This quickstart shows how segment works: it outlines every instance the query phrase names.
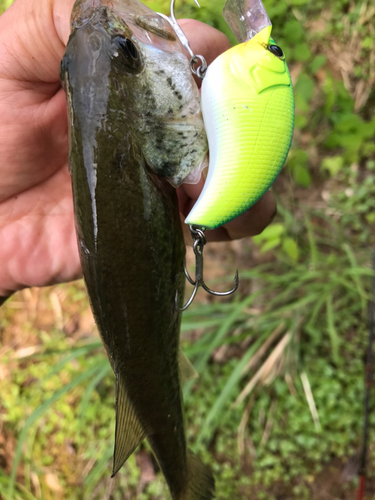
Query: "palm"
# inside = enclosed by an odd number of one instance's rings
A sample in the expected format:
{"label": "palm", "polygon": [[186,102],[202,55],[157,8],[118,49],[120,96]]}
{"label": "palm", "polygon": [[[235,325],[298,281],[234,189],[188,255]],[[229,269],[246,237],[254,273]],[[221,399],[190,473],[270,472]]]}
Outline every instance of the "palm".
{"label": "palm", "polygon": [[[67,128],[64,92],[60,89],[56,92],[57,83],[45,85],[40,93],[31,82],[30,89],[8,93],[14,98],[0,103],[1,128],[0,135],[3,139],[0,148],[3,153],[0,168],[0,262],[8,262],[6,268],[0,269],[0,282],[5,290],[0,289],[0,296],[18,285],[22,286],[41,285],[74,278],[80,275],[80,269],[74,230],[70,181],[67,165]],[[15,123],[14,116],[18,117]]]}
{"label": "palm", "polygon": [[[41,286],[78,277],[81,272],[75,235],[71,186],[67,163],[68,149],[65,95],[59,83],[59,64],[63,55],[69,32],[69,16],[74,0],[18,0],[0,19],[0,293],[0,297],[26,286]],[[252,210],[226,226],[210,233],[211,239],[226,239],[258,233],[271,220],[275,204],[268,198],[264,198]],[[217,31],[202,24],[186,21],[182,24],[197,53],[204,54],[209,63],[229,46],[227,39]],[[186,215],[202,189],[203,180],[199,185],[182,187],[179,191],[180,210]],[[53,3],[53,17],[49,9]]]}

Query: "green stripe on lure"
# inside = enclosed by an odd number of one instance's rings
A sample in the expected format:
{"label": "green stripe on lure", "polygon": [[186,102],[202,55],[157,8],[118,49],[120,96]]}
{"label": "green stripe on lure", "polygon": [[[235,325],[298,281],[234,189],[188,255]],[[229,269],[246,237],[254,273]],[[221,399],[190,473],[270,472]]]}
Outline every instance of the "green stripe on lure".
{"label": "green stripe on lure", "polygon": [[243,42],[220,55],[209,67],[203,81],[201,96],[202,111],[209,144],[210,159],[207,179],[201,194],[185,221],[186,224],[212,229],[219,227],[240,215],[253,205],[272,185],[284,164],[291,144],[294,124],[294,99],[291,79],[282,49],[276,45],[271,36],[272,27],[261,0],[227,0],[223,13],[224,17],[239,41]]}

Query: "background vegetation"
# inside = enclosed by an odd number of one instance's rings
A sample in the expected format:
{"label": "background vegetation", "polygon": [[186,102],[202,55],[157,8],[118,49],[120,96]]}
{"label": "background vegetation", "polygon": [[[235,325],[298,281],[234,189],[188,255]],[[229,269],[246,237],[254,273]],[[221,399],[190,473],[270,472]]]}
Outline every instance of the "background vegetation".
{"label": "background vegetation", "polygon": [[[200,379],[185,386],[187,429],[190,446],[212,465],[217,479],[217,499],[354,499],[363,422],[364,356],[367,334],[366,316],[371,271],[370,258],[374,244],[375,200],[375,7],[371,1],[337,0],[333,2],[298,0],[264,0],[274,27],[274,37],[286,53],[295,87],[296,125],[292,149],[286,167],[274,187],[280,207],[276,221],[261,235],[251,240],[207,247],[207,273],[221,284],[223,268],[230,274],[237,265],[241,275],[241,290],[230,301],[212,300],[202,294],[183,317],[182,346],[200,373]],[[153,500],[169,498],[165,484],[146,446],[142,445],[114,481],[109,479],[114,430],[114,379],[100,344],[82,282],[41,290],[27,290],[18,294],[1,309],[0,344],[0,499],[122,499]],[[176,14],[199,19],[229,33],[221,16],[222,0],[203,0],[199,11],[192,1],[179,1]],[[375,498],[375,445],[370,439],[369,477],[366,499]],[[155,10],[168,12],[168,1],[146,2]],[[0,12],[12,1],[0,3]]]}

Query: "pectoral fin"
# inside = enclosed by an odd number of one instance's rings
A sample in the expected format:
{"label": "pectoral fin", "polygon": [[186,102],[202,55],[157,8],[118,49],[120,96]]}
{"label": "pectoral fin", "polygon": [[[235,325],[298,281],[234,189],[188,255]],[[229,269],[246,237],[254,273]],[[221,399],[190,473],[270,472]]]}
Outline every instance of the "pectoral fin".
{"label": "pectoral fin", "polygon": [[115,441],[115,445],[113,463],[113,471],[112,476],[113,478],[125,462],[138,446],[145,436],[145,434],[139,421],[137,418],[132,405],[127,395],[125,386],[118,375],[116,377],[116,420]]}
{"label": "pectoral fin", "polygon": [[179,361],[180,377],[181,383],[183,383],[193,379],[199,378],[199,375],[195,368],[183,352],[181,348],[179,351]]}

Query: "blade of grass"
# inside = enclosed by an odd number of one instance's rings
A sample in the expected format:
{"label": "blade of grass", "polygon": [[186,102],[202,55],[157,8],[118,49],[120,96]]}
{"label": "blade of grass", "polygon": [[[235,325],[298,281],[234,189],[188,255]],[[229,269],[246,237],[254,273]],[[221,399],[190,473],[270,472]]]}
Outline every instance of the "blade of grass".
{"label": "blade of grass", "polygon": [[183,322],[181,326],[181,333],[189,332],[189,331],[202,329],[206,329],[218,326],[223,320],[224,316],[223,316],[213,319],[208,319],[199,321]]}
{"label": "blade of grass", "polygon": [[39,359],[45,357],[49,357],[53,355],[64,355],[67,351],[71,352],[79,350],[84,347],[88,349],[88,352],[96,349],[102,347],[102,341],[94,341],[96,342],[89,341],[91,342],[83,346],[75,346],[69,347],[69,349],[65,348],[61,349],[48,349],[48,348],[44,351],[39,353],[39,352],[24,358],[25,360],[30,359]]}
{"label": "blade of grass", "polygon": [[[253,393],[250,398],[242,415],[237,434],[237,439],[238,451],[241,458],[244,454],[245,450],[244,441],[245,443],[245,433],[247,424],[250,417],[251,412],[254,405],[255,398],[255,394]],[[253,445],[252,449],[253,453],[253,459],[256,455],[255,448]]]}
{"label": "blade of grass", "polygon": [[[368,295],[363,287],[358,275],[354,273],[353,278],[353,279],[356,285],[358,292],[358,293],[361,298],[361,307],[363,311],[366,311],[367,301],[368,300],[364,297],[368,297]],[[358,264],[356,259],[351,248],[350,247],[347,243],[343,243],[343,248],[347,255],[352,268],[357,268]]]}
{"label": "blade of grass", "polygon": [[[15,493],[16,495],[15,500],[39,500],[29,491],[20,483],[16,482],[15,485],[16,490]],[[4,484],[4,488],[0,488],[0,493],[1,497],[0,498],[4,498],[4,500],[11,500],[11,498],[7,492],[8,487],[11,480],[9,476],[5,474],[1,469],[0,471],[0,484]]]}
{"label": "blade of grass", "polygon": [[305,215],[304,214],[304,218],[306,229],[307,229],[309,245],[310,249],[310,258],[311,266],[313,270],[316,270],[318,265],[319,259],[319,253],[317,245],[315,239],[310,219]]}
{"label": "blade of grass", "polygon": [[270,333],[271,332],[266,332],[262,335],[261,335],[247,351],[229,377],[222,390],[219,396],[212,407],[205,420],[196,441],[200,444],[203,439],[209,439],[216,430],[218,421],[223,415],[223,409],[225,405],[227,405],[232,395],[243,375],[244,369],[251,358],[265,340]]}
{"label": "blade of grass", "polygon": [[27,419],[19,436],[13,461],[9,485],[8,493],[10,500],[12,500],[14,491],[16,475],[18,467],[22,454],[22,447],[26,439],[28,431],[31,425],[38,420],[49,407],[56,401],[65,394],[75,387],[79,385],[93,375],[94,375],[98,368],[96,365],[89,370],[81,374],[74,379],[59,390],[50,398],[37,408]]}
{"label": "blade of grass", "polygon": [[314,423],[315,427],[318,432],[322,432],[322,429],[318,413],[313,395],[309,381],[306,372],[301,372],[300,376],[303,386],[305,394]]}
{"label": "blade of grass", "polygon": [[66,364],[80,356],[87,354],[94,349],[91,344],[90,345],[82,347],[75,349],[66,356],[56,364],[54,366],[43,378],[40,382],[44,382],[49,379],[54,375],[62,370]]}
{"label": "blade of grass", "polygon": [[84,481],[85,489],[85,494],[88,494],[97,484],[99,479],[102,475],[103,471],[108,467],[108,463],[113,455],[114,447],[113,443],[104,450],[101,458],[97,461],[95,465],[91,470],[87,477]]}
{"label": "blade of grass", "polygon": [[332,353],[332,357],[335,363],[338,364],[341,358],[339,354],[340,339],[335,327],[334,316],[332,301],[332,295],[329,295],[326,302],[326,310],[327,330],[330,338]]}
{"label": "blade of grass", "polygon": [[93,378],[86,388],[80,403],[80,406],[78,412],[78,429],[81,430],[84,422],[84,416],[86,412],[91,397],[96,387],[102,380],[107,374],[111,372],[111,368],[109,363],[106,358],[103,363],[100,363],[99,372]]}
{"label": "blade of grass", "polygon": [[[213,338],[209,345],[200,355],[197,361],[194,365],[198,373],[203,370],[212,354],[215,349],[220,346],[222,340],[228,332],[242,310],[254,301],[256,294],[252,294],[238,304],[236,304],[232,312],[217,330],[214,334]],[[186,383],[184,387],[184,398],[186,402],[189,397],[192,386],[195,382],[192,380]]]}
{"label": "blade of grass", "polygon": [[247,384],[238,397],[234,403],[234,407],[238,407],[244,400],[252,391],[260,380],[269,373],[275,363],[284,350],[290,339],[290,333],[288,332],[282,338],[269,356],[256,373]]}
{"label": "blade of grass", "polygon": [[285,328],[285,321],[279,324],[275,330],[271,332],[266,341],[262,344],[258,350],[251,358],[244,368],[243,367],[242,376],[248,372],[256,366],[260,360],[266,353],[268,349],[272,344],[281,334]]}
{"label": "blade of grass", "polygon": [[317,319],[319,313],[322,309],[326,302],[328,298],[332,294],[333,288],[329,287],[327,291],[324,292],[321,296],[316,302],[311,312],[310,318],[309,318],[305,327],[306,331],[308,329],[315,328],[315,323]]}

